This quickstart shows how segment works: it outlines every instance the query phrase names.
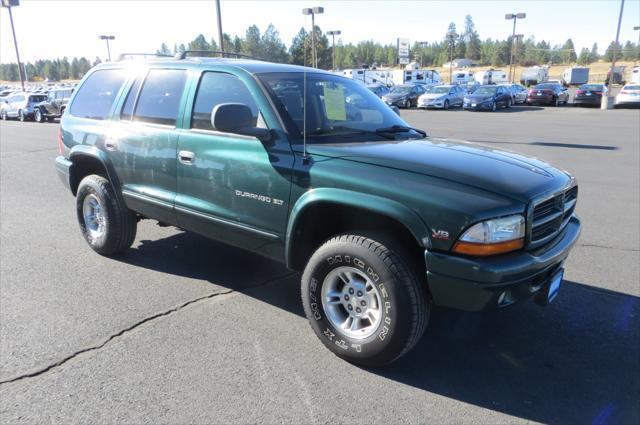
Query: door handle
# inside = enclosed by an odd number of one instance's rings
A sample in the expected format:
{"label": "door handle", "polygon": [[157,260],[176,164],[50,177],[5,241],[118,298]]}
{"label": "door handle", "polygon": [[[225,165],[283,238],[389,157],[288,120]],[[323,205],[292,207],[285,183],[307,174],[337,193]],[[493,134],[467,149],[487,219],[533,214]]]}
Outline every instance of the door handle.
{"label": "door handle", "polygon": [[117,145],[117,141],[112,139],[107,139],[105,142],[105,149],[109,151],[116,151],[118,146]]}
{"label": "door handle", "polygon": [[189,151],[179,151],[178,156],[178,158],[181,163],[189,165],[192,164],[195,158],[195,154],[193,152]]}

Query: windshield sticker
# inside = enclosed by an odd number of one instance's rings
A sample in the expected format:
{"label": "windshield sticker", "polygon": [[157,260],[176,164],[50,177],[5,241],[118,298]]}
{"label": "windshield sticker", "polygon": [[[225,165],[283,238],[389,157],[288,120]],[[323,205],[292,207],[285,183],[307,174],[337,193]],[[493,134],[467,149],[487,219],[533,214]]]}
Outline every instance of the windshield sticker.
{"label": "windshield sticker", "polygon": [[345,107],[346,101],[342,87],[337,85],[324,85],[324,103],[327,119],[341,121],[346,121],[346,111]]}

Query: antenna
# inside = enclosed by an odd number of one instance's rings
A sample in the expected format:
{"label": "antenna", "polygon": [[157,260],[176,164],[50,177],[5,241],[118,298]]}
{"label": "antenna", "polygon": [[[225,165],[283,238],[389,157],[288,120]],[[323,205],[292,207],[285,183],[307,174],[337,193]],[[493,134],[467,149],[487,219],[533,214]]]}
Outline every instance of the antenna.
{"label": "antenna", "polygon": [[308,160],[306,142],[306,111],[307,103],[306,96],[307,98],[306,77],[306,51],[307,53],[306,45],[308,41],[308,37],[305,37],[305,40],[303,44],[303,164],[307,164]]}

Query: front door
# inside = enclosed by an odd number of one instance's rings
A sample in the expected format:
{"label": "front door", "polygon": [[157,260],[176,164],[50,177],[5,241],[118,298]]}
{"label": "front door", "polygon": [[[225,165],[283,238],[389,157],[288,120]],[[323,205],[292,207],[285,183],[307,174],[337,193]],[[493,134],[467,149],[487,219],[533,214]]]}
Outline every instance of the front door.
{"label": "front door", "polygon": [[[252,110],[256,126],[268,126],[260,111],[268,107],[263,97],[255,97],[245,82],[236,76],[221,72],[203,72],[192,97],[193,108],[185,113],[184,129],[178,141],[177,195],[175,201],[176,215],[180,226],[231,244],[276,258],[281,258],[287,217],[291,180],[290,172],[294,159],[288,141],[278,137],[272,142],[264,143],[253,137],[220,132],[212,127],[211,112],[216,105],[227,103],[240,103],[246,105]],[[259,89],[253,84],[254,93]]]}
{"label": "front door", "polygon": [[142,77],[137,78],[129,89],[125,102],[118,114],[120,119],[115,122],[105,143],[106,149],[120,181],[124,198],[130,208],[148,217],[175,224],[175,214],[173,210],[173,204],[176,194],[176,153],[178,138],[177,121],[187,79],[187,71],[178,69],[151,69],[142,83]]}

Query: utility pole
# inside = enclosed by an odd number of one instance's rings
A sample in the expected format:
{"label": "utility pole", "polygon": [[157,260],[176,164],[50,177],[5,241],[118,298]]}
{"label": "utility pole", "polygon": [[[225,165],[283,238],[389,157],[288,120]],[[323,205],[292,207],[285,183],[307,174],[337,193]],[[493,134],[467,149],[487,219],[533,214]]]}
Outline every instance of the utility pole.
{"label": "utility pole", "polygon": [[341,30],[334,30],[332,31],[328,31],[327,34],[332,36],[332,45],[333,61],[332,70],[336,70],[336,59],[335,40],[335,36],[341,34]]}
{"label": "utility pole", "polygon": [[449,40],[450,50],[449,72],[449,80],[450,84],[453,83],[452,76],[453,62],[452,64],[453,58],[453,50],[455,39],[456,34],[453,32],[448,32],[447,35],[447,39]]}
{"label": "utility pole", "polygon": [[24,71],[20,59],[18,45],[16,37],[15,32],[14,24],[12,14],[12,7],[19,6],[19,0],[2,0],[2,7],[7,8],[9,15],[12,32],[16,54],[16,59],[17,59],[19,75],[21,83],[21,87],[23,92],[25,91],[25,82]]}
{"label": "utility pole", "polygon": [[418,44],[421,48],[421,68],[424,68],[424,49],[428,44],[428,42],[426,41],[419,41]]}
{"label": "utility pole", "polygon": [[516,24],[517,19],[522,19],[526,18],[526,13],[513,13],[511,14],[506,14],[505,17],[506,20],[513,20],[513,26],[511,42],[510,62],[509,71],[509,79],[512,84],[515,73],[515,67],[513,66],[514,52],[514,44]]}
{"label": "utility pole", "polygon": [[108,61],[111,61],[111,57],[110,50],[109,41],[115,39],[115,36],[111,35],[100,35],[99,38],[101,40],[105,40],[106,42],[107,49],[108,55]]}
{"label": "utility pole", "polygon": [[312,57],[313,67],[317,68],[317,55],[315,37],[315,15],[324,13],[324,7],[315,7],[313,8],[303,8],[302,11],[303,15],[311,15],[312,21],[312,30],[311,34],[312,38]]}
{"label": "utility pole", "polygon": [[218,35],[219,39],[220,51],[223,52],[222,56],[224,56],[224,42],[222,26],[221,19],[221,15],[220,0],[216,0],[217,21],[218,27]]}
{"label": "utility pole", "polygon": [[639,59],[640,61],[640,26],[634,26],[634,30],[638,31],[638,42],[636,46],[636,53],[635,57],[634,66],[636,66],[638,62]]}
{"label": "utility pole", "polygon": [[611,95],[611,90],[609,90],[612,84],[614,78],[615,72],[615,67],[617,56],[617,48],[619,41],[619,36],[624,7],[625,0],[621,0],[620,10],[619,15],[616,35],[615,42],[613,49],[613,53],[611,69],[610,73],[609,78],[605,80],[605,85],[607,89],[606,94],[601,97],[601,110],[611,109],[613,102],[613,98]]}

